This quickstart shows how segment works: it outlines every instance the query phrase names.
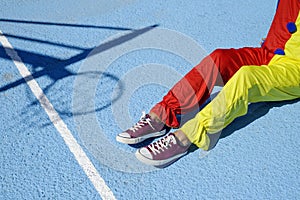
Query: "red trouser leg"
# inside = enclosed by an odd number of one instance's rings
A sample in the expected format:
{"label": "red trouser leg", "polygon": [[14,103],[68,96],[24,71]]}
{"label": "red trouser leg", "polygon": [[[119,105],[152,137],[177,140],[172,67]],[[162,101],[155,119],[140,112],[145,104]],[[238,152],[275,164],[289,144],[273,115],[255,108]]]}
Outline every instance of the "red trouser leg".
{"label": "red trouser leg", "polygon": [[215,85],[223,86],[243,65],[259,65],[268,64],[273,55],[263,48],[243,48],[239,49],[217,49],[208,56],[206,57],[196,66],[189,72],[178,82],[173,87],[163,98],[163,100],[154,106],[150,111],[154,113],[167,125],[171,127],[179,127],[179,123],[176,117],[176,115],[188,113],[196,109],[208,99],[212,90]]}

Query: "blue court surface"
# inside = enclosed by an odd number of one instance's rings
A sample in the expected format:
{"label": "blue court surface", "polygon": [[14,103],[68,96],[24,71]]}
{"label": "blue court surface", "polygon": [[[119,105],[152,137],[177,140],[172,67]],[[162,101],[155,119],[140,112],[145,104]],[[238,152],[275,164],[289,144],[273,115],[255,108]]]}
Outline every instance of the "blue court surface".
{"label": "blue court surface", "polygon": [[300,161],[299,122],[300,100],[293,101],[251,104],[247,115],[237,119],[223,131],[215,148],[208,152],[196,149],[166,168],[157,168],[145,165],[136,160],[134,153],[139,145],[128,146],[115,141],[115,136],[138,120],[142,111],[147,111],[186,73],[205,56],[217,48],[236,48],[246,46],[258,46],[262,38],[266,36],[274,15],[277,4],[276,0],[216,0],[206,1],[160,0],[154,1],[138,0],[34,1],[13,0],[0,2],[0,43],[0,112],[0,199],[266,199],[299,199],[300,193]]}

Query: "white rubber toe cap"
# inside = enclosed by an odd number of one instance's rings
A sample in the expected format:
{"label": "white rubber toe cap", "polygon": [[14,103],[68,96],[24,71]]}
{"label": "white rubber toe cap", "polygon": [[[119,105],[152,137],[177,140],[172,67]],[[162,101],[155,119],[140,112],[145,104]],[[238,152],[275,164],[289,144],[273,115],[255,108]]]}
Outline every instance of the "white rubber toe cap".
{"label": "white rubber toe cap", "polygon": [[131,137],[127,132],[123,132],[118,135],[120,137],[127,138],[131,138]]}
{"label": "white rubber toe cap", "polygon": [[140,149],[139,152],[141,155],[149,159],[153,159],[152,155],[151,154],[147,148],[144,147]]}

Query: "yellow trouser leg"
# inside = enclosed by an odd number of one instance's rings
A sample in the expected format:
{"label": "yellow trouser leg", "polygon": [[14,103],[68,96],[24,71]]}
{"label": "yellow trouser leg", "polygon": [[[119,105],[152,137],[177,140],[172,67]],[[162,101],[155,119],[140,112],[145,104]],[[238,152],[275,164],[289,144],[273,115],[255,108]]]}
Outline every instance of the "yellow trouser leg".
{"label": "yellow trouser leg", "polygon": [[208,133],[213,134],[219,132],[236,118],[246,114],[248,109],[248,104],[253,102],[270,101],[279,101],[300,98],[300,61],[283,56],[275,56],[271,61],[268,66],[244,66],[230,79],[215,99],[199,112],[196,116],[181,127],[181,129],[189,139],[193,143],[200,148],[207,150],[210,144]]}

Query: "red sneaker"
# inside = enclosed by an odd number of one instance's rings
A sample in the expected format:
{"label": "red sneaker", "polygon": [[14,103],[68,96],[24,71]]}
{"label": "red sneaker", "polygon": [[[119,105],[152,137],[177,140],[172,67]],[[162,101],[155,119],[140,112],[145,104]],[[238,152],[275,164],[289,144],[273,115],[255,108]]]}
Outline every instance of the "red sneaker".
{"label": "red sneaker", "polygon": [[119,142],[129,144],[134,144],[139,143],[149,138],[156,137],[158,137],[164,135],[168,132],[169,129],[162,123],[160,123],[152,119],[150,115],[148,114],[143,113],[143,114],[139,121],[132,127],[116,136],[116,140]]}
{"label": "red sneaker", "polygon": [[137,159],[146,164],[156,166],[160,166],[165,165],[172,162],[188,153],[189,146],[182,146],[180,145],[178,140],[173,133],[170,133],[170,134],[151,144],[138,150],[135,155],[136,155]]}

